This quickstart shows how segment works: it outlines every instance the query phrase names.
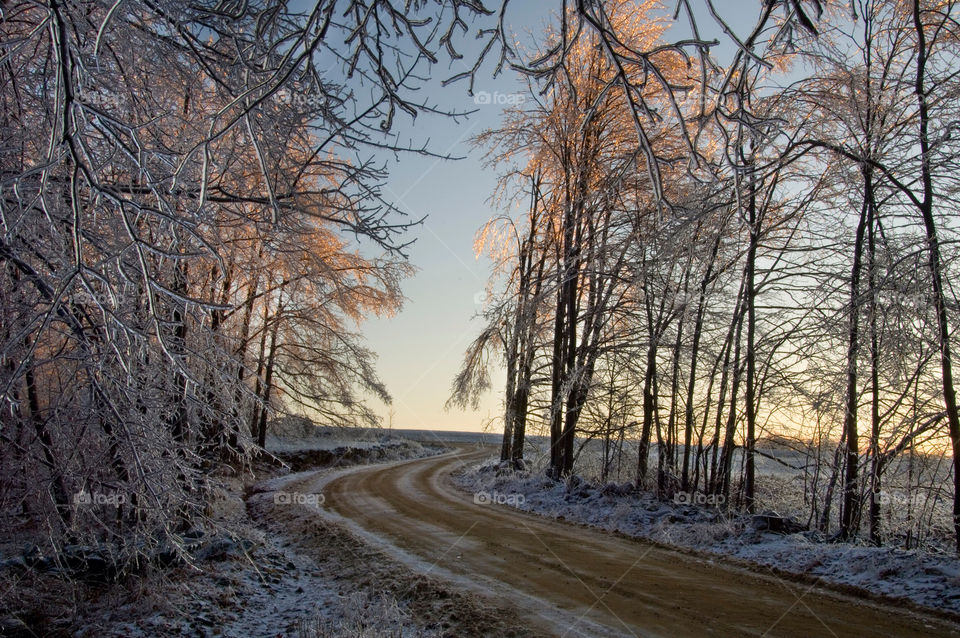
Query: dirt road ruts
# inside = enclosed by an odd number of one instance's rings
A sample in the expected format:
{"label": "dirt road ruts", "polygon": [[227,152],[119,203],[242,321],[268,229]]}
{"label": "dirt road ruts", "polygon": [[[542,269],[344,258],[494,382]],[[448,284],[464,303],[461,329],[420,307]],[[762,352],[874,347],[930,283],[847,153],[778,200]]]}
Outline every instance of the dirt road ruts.
{"label": "dirt road ruts", "polygon": [[481,504],[452,485],[449,476],[458,466],[490,456],[492,450],[466,447],[447,455],[387,465],[356,468],[312,487],[323,490],[326,509],[364,533],[393,546],[418,568],[453,578],[489,596],[501,597],[530,611],[531,624],[559,635],[713,636],[960,636],[959,626],[939,618],[891,608],[718,561],[714,561],[580,526],[571,525],[488,504]]}

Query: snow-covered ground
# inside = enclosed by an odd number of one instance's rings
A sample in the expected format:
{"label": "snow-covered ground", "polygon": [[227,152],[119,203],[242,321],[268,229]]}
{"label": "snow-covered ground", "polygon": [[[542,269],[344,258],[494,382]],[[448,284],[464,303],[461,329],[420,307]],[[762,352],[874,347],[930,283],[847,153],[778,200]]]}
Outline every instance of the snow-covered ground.
{"label": "snow-covered ground", "polygon": [[338,428],[307,426],[292,419],[285,427],[275,427],[275,433],[268,434],[265,443],[265,448],[268,454],[276,457],[294,471],[298,471],[320,467],[335,467],[388,461],[427,455],[437,452],[446,445],[440,438],[426,439],[420,442],[388,430],[363,428]]}
{"label": "snow-covered ground", "polygon": [[[162,569],[152,568],[112,584],[65,580],[52,573],[12,568],[0,569],[0,587],[18,587],[17,608],[0,614],[0,635],[34,635],[31,628],[43,627],[45,632],[81,637],[210,636],[246,637],[299,636],[306,638],[334,636],[441,636],[444,611],[424,620],[408,608],[413,597],[402,597],[382,585],[389,579],[397,592],[412,588],[404,579],[414,579],[403,568],[380,561],[381,583],[369,582],[368,548],[341,528],[311,519],[308,530],[268,516],[262,505],[274,505],[273,491],[302,475],[317,472],[295,472],[264,456],[255,467],[254,476],[235,477],[226,472],[215,477],[208,520],[190,533],[199,538],[193,564]],[[318,428],[305,437],[291,431],[269,438],[267,450],[281,460],[321,458],[329,473],[339,466],[426,456],[442,452],[442,448],[405,440],[385,432]],[[449,599],[452,595],[427,589],[429,596]]]}
{"label": "snow-covered ground", "polygon": [[[427,456],[441,450],[428,444],[438,438],[425,432],[422,445],[384,432],[314,431],[304,438],[288,432],[267,441],[270,453],[289,463],[279,469],[275,459],[260,458],[253,477],[237,477],[225,472],[213,479],[218,485],[209,504],[211,525],[203,527],[195,564],[147,571],[113,585],[66,581],[46,572],[0,570],[0,588],[14,582],[21,591],[22,610],[41,609],[52,632],[80,636],[299,636],[307,638],[334,636],[421,636],[531,634],[509,613],[437,579],[420,575],[324,516],[310,503],[282,504],[276,496],[301,481],[305,483],[345,465]],[[636,536],[698,552],[749,562],[778,574],[788,573],[837,586],[847,586],[960,614],[960,562],[952,557],[914,551],[829,543],[812,531],[780,536],[757,530],[748,516],[728,516],[720,509],[657,500],[615,484],[598,487],[582,480],[565,483],[552,482],[540,472],[515,472],[487,463],[470,467],[454,478],[462,489],[530,512]],[[18,616],[0,613],[1,634],[18,629]],[[291,458],[306,464],[322,458],[324,470],[298,471]]]}
{"label": "snow-covered ground", "polygon": [[332,435],[328,437],[318,437],[314,439],[304,439],[282,438],[274,436],[268,436],[265,443],[265,448],[268,452],[279,455],[308,450],[334,450],[339,448],[368,449],[382,444],[381,440],[376,439],[362,440],[351,440],[342,436]]}
{"label": "snow-covered ground", "polygon": [[[953,553],[955,546],[952,518],[951,463],[942,456],[908,452],[889,461],[883,475],[881,495],[881,525],[884,543],[888,545],[922,549],[934,553]],[[778,445],[761,447],[761,453],[755,459],[757,479],[757,511],[769,510],[805,523],[821,520],[830,482],[830,459],[816,459],[817,452]],[[605,464],[603,440],[577,439],[576,471],[579,476],[596,484],[633,481],[637,476],[637,441],[623,441],[622,446],[612,445]],[[525,446],[527,467],[533,469],[545,467],[550,461],[550,438],[528,437]],[[839,523],[838,487],[834,489],[830,527],[835,530]],[[648,466],[652,475],[658,465],[658,451],[655,442],[648,453]],[[734,451],[732,467],[742,468],[745,460],[740,447]],[[832,447],[826,446],[820,453],[833,457]],[[701,465],[698,484],[703,487],[705,474]],[[671,476],[672,485],[678,488],[679,477]]]}
{"label": "snow-covered ground", "polygon": [[647,493],[635,493],[630,485],[609,484],[598,486],[577,478],[566,482],[552,481],[541,471],[514,471],[491,460],[468,468],[453,477],[458,486],[480,498],[540,515],[587,525],[692,551],[749,562],[775,574],[785,574],[843,589],[854,589],[919,605],[960,614],[960,560],[949,555],[845,543],[830,543],[818,532],[805,531],[789,534],[777,534],[759,529],[759,519],[740,514],[731,514],[707,503],[693,504],[696,496],[678,498],[675,502],[664,502]]}
{"label": "snow-covered ground", "polygon": [[242,638],[249,637],[298,636],[305,638],[324,638],[330,636],[364,636],[429,637],[442,635],[409,611],[407,604],[385,590],[365,586],[356,579],[357,563],[363,551],[344,531],[329,526],[311,525],[310,533],[317,555],[304,551],[297,541],[305,536],[304,529],[289,525],[289,520],[271,520],[266,509],[272,505],[274,491],[302,476],[317,472],[287,473],[246,487],[255,493],[244,502],[244,488],[237,482],[226,481],[216,505],[220,515],[229,519],[234,541],[225,542],[225,551],[197,562],[195,567],[150,573],[132,592],[129,585],[105,589],[101,596],[92,597],[72,633],[77,637],[218,636]]}
{"label": "snow-covered ground", "polygon": [[396,444],[412,438],[396,436],[392,431],[375,428],[344,428],[317,426],[304,418],[286,417],[278,421],[272,422],[266,437],[265,447],[268,452],[280,455],[307,450],[334,450],[338,448],[366,449],[380,445]]}

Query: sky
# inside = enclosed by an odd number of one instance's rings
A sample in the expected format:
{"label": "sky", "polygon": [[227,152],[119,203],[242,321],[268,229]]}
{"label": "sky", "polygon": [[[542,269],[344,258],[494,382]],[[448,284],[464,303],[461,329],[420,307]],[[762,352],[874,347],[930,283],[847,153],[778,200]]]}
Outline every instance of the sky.
{"label": "sky", "polygon": [[[390,166],[391,173],[384,194],[415,220],[427,215],[424,223],[410,234],[416,241],[408,250],[411,263],[418,271],[402,285],[406,301],[401,313],[389,318],[371,318],[360,327],[370,348],[378,354],[377,369],[393,398],[390,407],[372,399],[371,406],[384,418],[383,425],[400,429],[429,429],[471,431],[502,431],[501,416],[505,375],[499,368],[492,371],[492,390],[484,397],[478,410],[444,409],[466,348],[483,326],[477,315],[481,307],[490,267],[488,260],[475,257],[473,245],[477,232],[490,217],[500,212],[489,199],[497,183],[497,172],[484,166],[482,149],[471,146],[470,137],[499,124],[504,105],[523,93],[523,84],[509,71],[493,79],[491,62],[485,65],[477,77],[473,95],[489,94],[489,104],[478,104],[463,81],[442,88],[441,81],[467,69],[479,50],[468,47],[472,34],[460,48],[465,59],[449,63],[444,59],[431,70],[431,79],[423,88],[423,97],[451,110],[474,110],[470,116],[459,121],[437,116],[422,115],[414,121],[400,121],[396,131],[401,140],[429,141],[432,152],[465,158],[451,161],[406,154]],[[507,22],[517,34],[542,32],[549,16],[543,10],[557,3],[529,1],[512,3]],[[756,15],[754,2],[737,2],[731,19],[742,24],[744,16]],[[672,37],[686,37],[678,29]]]}
{"label": "sky", "polygon": [[[449,389],[467,346],[479,331],[481,322],[474,319],[481,308],[490,264],[486,259],[475,257],[473,245],[476,232],[496,211],[488,200],[496,185],[497,174],[483,165],[480,149],[473,148],[469,138],[498,123],[501,107],[475,105],[465,88],[455,87],[462,108],[477,108],[479,112],[459,124],[434,117],[418,125],[417,134],[428,133],[436,152],[465,158],[451,161],[417,156],[404,157],[392,170],[384,195],[414,220],[426,216],[424,223],[411,232],[416,241],[407,250],[416,273],[404,282],[403,291],[406,299],[403,309],[395,317],[369,320],[362,328],[369,345],[378,355],[377,369],[393,397],[393,428],[480,430],[484,420],[496,414],[499,397],[491,393],[479,411],[443,410]],[[389,408],[379,410],[389,422]]]}
{"label": "sky", "polygon": [[[474,112],[460,120],[421,114],[413,124],[403,121],[397,129],[401,139],[429,140],[432,152],[464,158],[448,160],[406,154],[390,167],[391,174],[383,194],[414,220],[426,216],[425,222],[410,233],[416,240],[407,252],[417,273],[403,283],[404,307],[395,317],[370,319],[361,326],[368,345],[378,355],[377,370],[392,396],[392,405],[371,404],[384,419],[384,425],[396,428],[483,431],[493,419],[492,430],[503,430],[497,418],[502,409],[503,372],[497,369],[492,376],[493,390],[485,396],[478,411],[443,408],[467,347],[482,327],[478,317],[491,264],[484,258],[476,258],[473,246],[476,233],[498,210],[489,200],[497,183],[497,172],[484,166],[483,149],[472,146],[471,138],[484,130],[497,127],[505,104],[522,94],[523,86],[516,75],[508,73],[492,79],[493,63],[485,65],[478,75],[471,97],[466,80],[442,88],[441,81],[465,70],[477,52],[460,46],[465,60],[448,64],[444,59],[432,69],[432,79],[423,90],[426,97],[450,110]],[[541,25],[544,19],[537,12],[539,3],[526,2],[510,13],[514,25]],[[483,100],[489,94],[489,104],[476,103]]]}

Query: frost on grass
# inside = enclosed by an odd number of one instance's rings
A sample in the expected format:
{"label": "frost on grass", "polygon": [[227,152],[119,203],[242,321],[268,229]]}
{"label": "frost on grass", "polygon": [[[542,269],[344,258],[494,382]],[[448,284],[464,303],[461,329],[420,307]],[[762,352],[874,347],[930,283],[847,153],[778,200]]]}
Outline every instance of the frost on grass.
{"label": "frost on grass", "polygon": [[[359,596],[373,596],[377,589],[350,576],[331,534],[314,536],[321,562],[292,546],[280,511],[271,523],[250,517],[251,501],[273,502],[271,491],[314,472],[291,472],[289,467],[278,466],[279,459],[261,458],[249,474],[222,470],[210,475],[204,498],[204,520],[182,534],[182,553],[169,553],[170,562],[149,561],[136,571],[103,578],[87,569],[68,571],[59,566],[54,557],[26,552],[18,543],[6,542],[0,550],[0,635],[72,635],[80,637],[203,636],[294,636],[307,628],[346,632]],[[299,450],[325,450],[323,439],[336,439],[334,465],[429,455],[437,451],[417,444],[395,443],[392,437],[367,435],[354,445],[346,432],[338,431],[336,437],[319,436],[301,446]],[[378,622],[368,635],[428,635],[423,626],[391,611],[390,599],[371,598],[368,606],[376,618],[395,618],[404,633],[392,634],[394,625]],[[259,484],[249,484],[261,476]]]}
{"label": "frost on grass", "polygon": [[318,614],[311,622],[303,623],[299,631],[300,638],[430,638],[443,635],[439,632],[416,627],[416,623],[407,609],[394,597],[388,594],[374,595],[362,592],[356,592],[341,599],[325,613]]}

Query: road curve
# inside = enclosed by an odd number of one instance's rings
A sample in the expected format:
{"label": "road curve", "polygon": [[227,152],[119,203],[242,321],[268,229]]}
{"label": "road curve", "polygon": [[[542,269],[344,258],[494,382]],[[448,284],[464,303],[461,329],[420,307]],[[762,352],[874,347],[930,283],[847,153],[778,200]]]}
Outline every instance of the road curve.
{"label": "road curve", "polygon": [[941,619],[887,608],[765,574],[711,561],[585,527],[571,525],[492,505],[479,505],[449,482],[449,474],[459,466],[490,456],[491,449],[462,448],[452,454],[382,466],[366,466],[323,480],[325,508],[357,530],[392,546],[419,568],[463,582],[484,593],[530,611],[531,623],[556,635],[715,636],[960,636],[959,627]]}

